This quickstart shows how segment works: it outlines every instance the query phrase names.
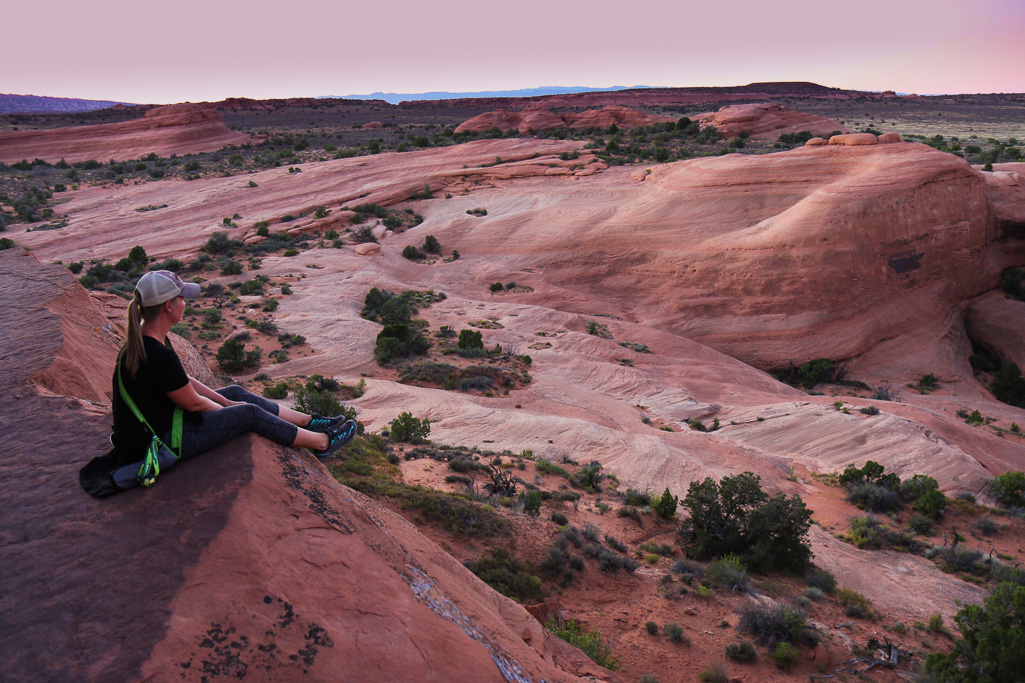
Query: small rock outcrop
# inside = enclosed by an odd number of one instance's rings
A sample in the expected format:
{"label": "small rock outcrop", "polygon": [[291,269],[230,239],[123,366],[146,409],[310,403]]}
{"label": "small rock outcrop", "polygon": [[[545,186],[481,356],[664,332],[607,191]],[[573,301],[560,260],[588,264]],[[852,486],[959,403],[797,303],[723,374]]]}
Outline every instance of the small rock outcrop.
{"label": "small rock outcrop", "polygon": [[701,114],[693,118],[704,126],[713,125],[725,138],[736,138],[744,131],[757,138],[774,138],[780,135],[808,131],[817,136],[827,136],[837,131],[849,133],[849,129],[836,120],[804,112],[791,110],[784,106],[766,103],[753,103],[725,106],[715,112]]}
{"label": "small rock outcrop", "polygon": [[62,158],[71,163],[94,159],[103,161],[137,159],[151,153],[163,156],[214,151],[230,145],[239,145],[251,142],[257,139],[228,129],[217,110],[209,104],[177,104],[148,110],[142,118],[125,122],[53,129],[0,133],[0,162],[14,163],[23,159],[41,159],[48,162],[57,162]]}

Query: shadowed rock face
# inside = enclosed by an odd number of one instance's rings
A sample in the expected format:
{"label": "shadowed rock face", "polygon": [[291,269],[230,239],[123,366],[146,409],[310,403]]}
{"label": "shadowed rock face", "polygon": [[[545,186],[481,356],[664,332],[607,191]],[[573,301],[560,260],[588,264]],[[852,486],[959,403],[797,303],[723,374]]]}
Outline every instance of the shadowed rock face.
{"label": "shadowed rock face", "polygon": [[0,423],[6,446],[0,469],[7,514],[0,539],[5,551],[0,593],[5,625],[0,636],[0,678],[7,680],[117,680],[252,676],[283,680],[577,680],[577,675],[616,680],[568,645],[549,635],[526,611],[494,592],[400,518],[336,483],[312,457],[253,437],[241,438],[164,474],[153,488],[132,490],[100,502],[78,488],[77,467],[108,448],[109,406],[96,388],[108,380],[118,346],[86,294],[63,267],[43,265],[19,249],[0,252],[0,316],[4,374]]}
{"label": "shadowed rock face", "polygon": [[116,161],[139,158],[151,153],[163,156],[214,151],[223,147],[254,142],[254,137],[233,132],[225,126],[217,110],[212,105],[196,104],[180,104],[150,109],[142,118],[126,122],[45,130],[0,133],[0,162],[13,163],[21,160],[38,158],[51,163],[64,158],[69,164],[92,159]]}

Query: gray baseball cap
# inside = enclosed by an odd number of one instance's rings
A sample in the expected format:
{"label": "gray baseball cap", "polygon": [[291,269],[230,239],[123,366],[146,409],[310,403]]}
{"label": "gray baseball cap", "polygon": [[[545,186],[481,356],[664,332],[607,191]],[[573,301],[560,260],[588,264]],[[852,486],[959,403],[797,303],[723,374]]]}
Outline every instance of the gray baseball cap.
{"label": "gray baseball cap", "polygon": [[185,283],[175,273],[165,270],[149,271],[140,279],[136,286],[136,290],[140,294],[143,306],[148,307],[158,305],[178,296],[182,296],[186,298],[193,298],[199,295],[201,290],[200,285],[195,283]]}

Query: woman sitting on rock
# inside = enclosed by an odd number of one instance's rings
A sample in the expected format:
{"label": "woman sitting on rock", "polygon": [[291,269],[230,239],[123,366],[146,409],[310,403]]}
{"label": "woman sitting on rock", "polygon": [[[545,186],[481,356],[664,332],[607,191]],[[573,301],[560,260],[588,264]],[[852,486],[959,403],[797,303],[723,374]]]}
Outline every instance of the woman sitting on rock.
{"label": "woman sitting on rock", "polygon": [[[186,298],[196,297],[201,290],[198,284],[184,282],[173,272],[160,270],[146,273],[139,281],[128,310],[127,339],[114,372],[112,409],[114,422],[111,440],[117,452],[117,462],[129,463],[114,471],[113,479],[119,488],[129,488],[138,483],[149,484],[160,470],[174,464],[177,458],[190,458],[212,449],[240,434],[253,431],[282,445],[308,448],[318,459],[330,458],[356,435],[357,427],[351,419],[312,416],[281,407],[238,386],[228,386],[215,391],[187,374],[166,336],[171,327],[182,319]],[[155,434],[167,448],[154,449],[160,456],[146,458]]]}

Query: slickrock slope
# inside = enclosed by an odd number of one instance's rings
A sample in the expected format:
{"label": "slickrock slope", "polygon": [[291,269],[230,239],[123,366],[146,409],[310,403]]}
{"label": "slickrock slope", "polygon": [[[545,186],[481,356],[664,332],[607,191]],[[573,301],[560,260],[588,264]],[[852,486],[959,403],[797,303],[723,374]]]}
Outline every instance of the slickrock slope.
{"label": "slickrock slope", "polygon": [[668,117],[647,114],[638,110],[620,106],[607,106],[600,109],[592,109],[577,113],[570,112],[560,116],[547,109],[536,107],[529,107],[521,111],[513,111],[504,109],[483,113],[464,122],[456,128],[455,132],[473,131],[482,132],[496,126],[502,130],[515,129],[521,133],[567,127],[573,129],[594,127],[607,128],[614,124],[623,129],[630,129],[660,122],[669,122],[674,120]]}
{"label": "slickrock slope", "polygon": [[[304,335],[315,354],[262,368],[276,378],[321,373],[350,383],[367,373],[367,394],[353,402],[370,430],[382,428],[402,410],[432,420],[431,438],[446,444],[532,450],[539,457],[599,460],[627,486],[684,494],[690,481],[753,470],[770,490],[818,497],[820,483],[788,480],[788,465],[829,473],[872,458],[904,478],[916,473],[934,475],[945,492],[983,492],[990,476],[1025,464],[1025,444],[966,424],[954,414],[967,403],[1007,424],[1022,411],[995,402],[970,375],[963,303],[995,287],[1004,266],[1025,263],[1021,242],[990,218],[989,184],[962,160],[916,143],[810,147],[760,157],[731,155],[639,169],[600,168],[586,157],[563,163],[558,155],[581,147],[573,141],[503,139],[437,149],[307,164],[298,176],[277,168],[250,176],[79,190],[61,208],[70,221],[62,230],[7,233],[43,260],[119,259],[138,243],[156,258],[189,258],[234,211],[242,215],[233,237],[251,237],[255,221],[270,220],[272,230],[314,229],[338,218],[341,206],[363,201],[414,208],[426,221],[403,235],[382,234],[379,250],[312,248],[292,257],[266,256],[259,272],[272,278],[304,274],[273,315],[281,330]],[[433,329],[490,320],[483,341],[532,357],[532,383],[504,398],[402,385],[374,362],[373,349],[379,326],[358,316],[369,288],[443,290],[449,298],[420,312]],[[956,612],[952,597],[977,602],[982,591],[943,574],[926,558],[885,556],[856,549],[817,532],[812,541],[817,560],[879,603],[892,604],[892,586],[904,580],[907,588],[894,610],[906,622]],[[811,397],[754,368],[821,357],[853,358],[862,365],[855,377],[901,385],[931,371],[941,376],[946,391],[927,397],[908,392],[902,404],[850,398],[850,415],[834,409],[832,396]],[[414,262],[401,257],[402,246],[421,243],[426,235],[436,236],[446,254],[457,248],[463,257],[454,261]],[[281,224],[278,217],[323,204],[333,211],[319,223],[309,218]],[[691,418],[719,419],[723,429],[704,434],[685,427]],[[488,284],[514,281],[524,289],[491,295]],[[586,332],[591,322],[607,325],[611,340]],[[267,479],[264,460],[253,460],[254,479]],[[427,184],[436,199],[410,201]],[[173,475],[207,471],[197,461]],[[620,346],[620,342],[647,345],[652,354]],[[880,408],[879,416],[861,415],[858,407]],[[168,208],[142,213],[136,207],[163,204]],[[482,218],[466,214],[475,207],[488,210]],[[1006,215],[1025,209],[1009,200]]]}
{"label": "slickrock slope", "polygon": [[[517,681],[618,679],[548,633],[525,610],[491,590],[402,519],[336,483],[312,457],[247,436],[201,457],[178,465],[149,490],[134,490],[103,501],[92,499],[78,487],[77,469],[85,459],[106,450],[110,410],[96,390],[108,380],[117,347],[106,321],[72,277],[60,266],[44,266],[21,250],[0,251],[0,322],[4,375],[0,393],[6,449],[0,467],[6,514],[2,535],[5,568],[0,577],[0,603],[6,627],[0,633],[0,678],[7,680],[196,680],[247,676],[262,680]],[[56,373],[65,381],[59,388],[51,381]]]}
{"label": "slickrock slope", "polygon": [[753,137],[766,138],[775,138],[783,134],[808,131],[818,136],[828,137],[836,131],[849,134],[850,129],[833,119],[798,111],[791,110],[784,106],[766,103],[756,103],[726,106],[714,112],[699,115],[693,118],[703,125],[714,125],[717,130],[727,138],[738,137],[741,132],[749,132]]}
{"label": "slickrock slope", "polygon": [[972,339],[986,348],[996,352],[1004,361],[1018,364],[1020,368],[1025,368],[1025,302],[1006,298],[1002,291],[994,291],[968,301],[966,312],[968,331]]}
{"label": "slickrock slope", "polygon": [[127,122],[62,128],[52,130],[22,131],[0,133],[0,162],[13,163],[21,160],[38,158],[53,163],[63,158],[70,163],[95,159],[104,161],[134,159],[153,153],[163,156],[213,151],[229,145],[239,145],[255,141],[251,136],[233,132],[225,126],[218,112],[213,106],[201,104],[177,104],[148,110],[142,118]]}

